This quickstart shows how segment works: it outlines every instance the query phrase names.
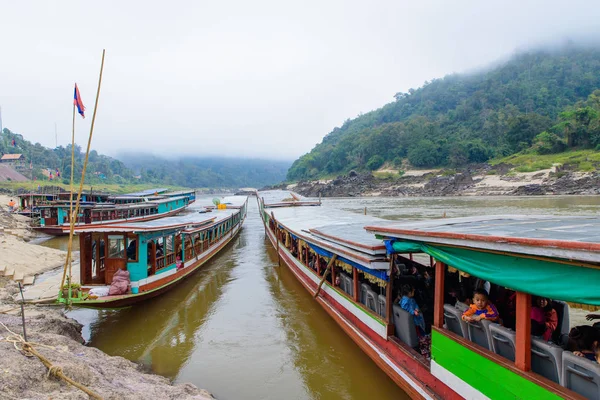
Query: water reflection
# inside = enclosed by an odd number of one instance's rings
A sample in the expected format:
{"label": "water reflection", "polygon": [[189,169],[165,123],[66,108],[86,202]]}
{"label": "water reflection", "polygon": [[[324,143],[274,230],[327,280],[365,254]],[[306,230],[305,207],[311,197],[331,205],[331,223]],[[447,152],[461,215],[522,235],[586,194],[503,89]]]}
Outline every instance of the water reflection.
{"label": "water reflection", "polygon": [[[141,306],[115,310],[73,310],[70,316],[88,323],[84,334],[90,345],[101,349],[111,355],[118,355],[145,365],[154,372],[169,378],[175,378],[195,349],[195,334],[204,321],[210,317],[214,305],[222,294],[222,289],[229,279],[231,269],[235,266],[234,261],[229,259],[222,253],[205,267],[167,293],[146,302]],[[239,240],[235,246],[240,246]]]}
{"label": "water reflection", "polygon": [[[298,281],[288,267],[272,268],[264,267],[263,272],[270,285],[270,291],[277,302],[277,316],[280,320],[290,347],[295,367],[301,374],[311,398],[320,399],[408,398],[372,361],[367,355],[360,351],[356,352],[357,346],[342,330]],[[269,249],[269,258],[277,264],[276,251]]]}
{"label": "water reflection", "polygon": [[[91,344],[112,355],[118,355],[143,364],[153,371],[179,382],[191,382],[214,393],[219,399],[325,399],[406,398],[405,394],[353,343],[296,279],[286,267],[277,267],[277,257],[274,250],[266,240],[254,197],[249,199],[248,216],[239,237],[220,254],[191,277],[170,291],[139,306],[121,310],[76,310],[70,313],[84,325],[84,336]],[[362,213],[367,206],[367,214],[393,219],[439,218],[446,212],[447,217],[498,214],[557,214],[596,215],[600,204],[600,197],[505,197],[324,199],[323,207],[334,207]]]}

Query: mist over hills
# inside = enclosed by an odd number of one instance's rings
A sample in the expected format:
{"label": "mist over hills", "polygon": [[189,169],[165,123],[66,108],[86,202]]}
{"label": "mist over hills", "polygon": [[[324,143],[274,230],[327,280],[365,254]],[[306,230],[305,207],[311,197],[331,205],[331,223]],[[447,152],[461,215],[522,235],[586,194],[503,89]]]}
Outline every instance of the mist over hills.
{"label": "mist over hills", "polygon": [[128,152],[120,154],[116,157],[124,161],[125,165],[139,175],[141,181],[199,188],[203,187],[216,188],[262,187],[280,182],[284,180],[291,161],[281,161],[245,158],[210,157],[183,157],[176,159],[169,159],[150,154]]}
{"label": "mist over hills", "polygon": [[[278,161],[259,159],[215,157],[186,157],[170,159],[148,154],[129,152],[112,157],[100,154],[95,150],[91,150],[84,180],[88,184],[114,183],[119,184],[143,183],[165,185],[173,185],[194,188],[221,188],[260,187],[277,183],[284,180],[291,161]],[[35,178],[39,183],[50,182],[59,182],[68,184],[70,180],[71,145],[48,148],[38,143],[32,143],[20,134],[4,128],[0,135],[0,156],[7,154],[21,154],[22,158],[18,164],[18,170],[30,178]],[[74,149],[75,182],[79,182],[83,168],[85,154],[80,145],[75,144]]]}
{"label": "mist over hills", "polygon": [[594,93],[600,86],[600,44],[582,46],[569,44],[560,48],[535,50],[522,52],[505,61],[469,74],[455,74],[427,82],[420,88],[394,94],[395,101],[378,109],[348,120],[325,136],[322,142],[294,162],[287,174],[287,180],[309,179],[357,170],[374,170],[386,165],[402,168],[406,161],[416,167],[462,166],[469,163],[486,161],[493,157],[508,155],[523,151],[537,151],[556,152],[575,147],[592,148],[600,144],[600,104],[596,101],[600,93]]}

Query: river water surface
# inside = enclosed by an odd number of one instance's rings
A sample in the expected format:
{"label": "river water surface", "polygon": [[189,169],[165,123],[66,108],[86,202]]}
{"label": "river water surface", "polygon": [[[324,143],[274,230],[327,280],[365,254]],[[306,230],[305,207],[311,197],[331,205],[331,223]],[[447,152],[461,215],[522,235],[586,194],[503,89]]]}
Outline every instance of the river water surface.
{"label": "river water surface", "polygon": [[[191,277],[165,294],[141,305],[119,310],[96,310],[76,309],[68,314],[84,325],[84,337],[90,344],[111,355],[121,356],[144,365],[148,370],[179,382],[190,382],[211,392],[219,399],[402,399],[407,397],[343,332],[300,284],[286,267],[278,267],[276,254],[265,236],[255,197],[250,197],[247,221],[238,237],[225,249]],[[323,206],[364,213],[389,219],[399,220],[497,214],[556,214],[597,215],[600,205],[600,197],[487,197],[323,199]],[[60,247],[60,240],[50,245]]]}

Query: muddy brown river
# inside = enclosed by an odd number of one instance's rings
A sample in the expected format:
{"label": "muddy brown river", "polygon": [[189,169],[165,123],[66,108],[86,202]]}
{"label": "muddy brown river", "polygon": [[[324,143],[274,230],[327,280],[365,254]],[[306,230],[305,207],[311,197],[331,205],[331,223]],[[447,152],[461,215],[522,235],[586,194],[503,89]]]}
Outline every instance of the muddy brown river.
{"label": "muddy brown river", "polygon": [[[402,399],[407,397],[339,328],[285,267],[278,267],[276,254],[265,237],[255,198],[250,197],[248,217],[239,236],[201,270],[166,294],[137,306],[118,310],[96,310],[76,309],[68,314],[84,324],[84,337],[90,344],[111,355],[120,356],[141,364],[148,370],[179,382],[190,382],[211,392],[219,399]],[[360,213],[366,208],[368,214],[390,219],[415,219],[496,214],[558,214],[597,215],[600,208],[600,197],[575,196],[571,197],[492,197],[323,199],[323,207],[332,207]],[[60,248],[62,238],[49,243]]]}

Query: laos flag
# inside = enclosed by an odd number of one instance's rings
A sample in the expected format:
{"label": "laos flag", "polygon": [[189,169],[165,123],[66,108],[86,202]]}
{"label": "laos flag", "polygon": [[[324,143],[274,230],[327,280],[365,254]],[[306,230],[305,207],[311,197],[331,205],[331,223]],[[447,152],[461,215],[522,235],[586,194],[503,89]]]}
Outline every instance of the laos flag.
{"label": "laos flag", "polygon": [[73,104],[77,107],[78,113],[83,117],[81,118],[85,118],[84,112],[85,108],[82,101],[77,84],[75,84],[74,93],[74,100]]}

